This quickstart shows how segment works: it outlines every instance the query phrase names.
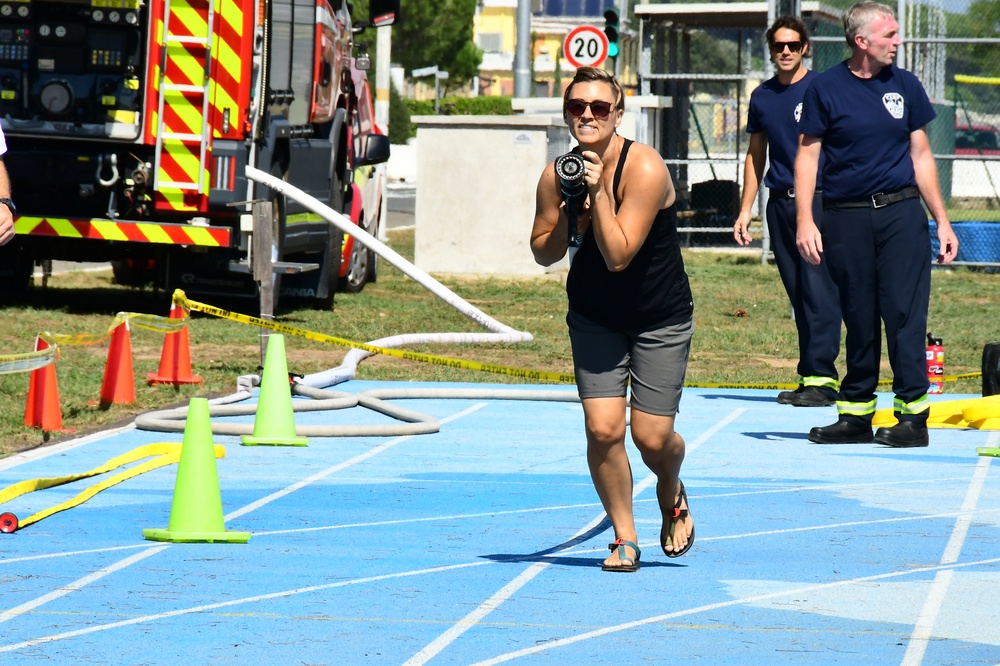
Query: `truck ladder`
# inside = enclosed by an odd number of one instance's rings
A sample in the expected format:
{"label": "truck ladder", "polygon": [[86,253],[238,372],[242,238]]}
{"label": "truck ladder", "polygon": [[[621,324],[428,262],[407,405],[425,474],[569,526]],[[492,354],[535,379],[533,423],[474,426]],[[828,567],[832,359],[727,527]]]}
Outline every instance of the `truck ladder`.
{"label": "truck ladder", "polygon": [[[154,192],[168,190],[205,192],[204,176],[211,133],[209,121],[212,51],[214,15],[214,0],[164,0],[163,35],[159,79],[159,94],[156,139],[156,165],[154,171]],[[171,82],[202,60],[202,55],[192,55],[191,50],[204,52],[203,77],[200,84]],[[173,22],[180,23],[195,35],[171,35],[170,28]],[[193,157],[196,151],[198,156],[197,173],[192,175]],[[195,7],[203,3],[207,3],[207,16]],[[177,131],[199,127],[200,131]],[[169,170],[165,168],[165,162],[171,165]],[[168,66],[171,75],[168,79]]]}

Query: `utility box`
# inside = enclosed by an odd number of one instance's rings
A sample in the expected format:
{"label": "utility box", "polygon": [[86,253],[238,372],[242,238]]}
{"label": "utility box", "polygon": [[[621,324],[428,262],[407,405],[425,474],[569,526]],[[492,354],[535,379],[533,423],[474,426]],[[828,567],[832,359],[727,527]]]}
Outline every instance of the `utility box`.
{"label": "utility box", "polygon": [[540,275],[569,268],[567,258],[547,268],[535,263],[529,244],[535,209],[535,194],[538,180],[544,167],[560,155],[570,151],[570,134],[562,119],[538,115],[515,116],[413,116],[418,131],[417,172],[417,190],[415,210],[415,266],[428,273],[516,275]]}

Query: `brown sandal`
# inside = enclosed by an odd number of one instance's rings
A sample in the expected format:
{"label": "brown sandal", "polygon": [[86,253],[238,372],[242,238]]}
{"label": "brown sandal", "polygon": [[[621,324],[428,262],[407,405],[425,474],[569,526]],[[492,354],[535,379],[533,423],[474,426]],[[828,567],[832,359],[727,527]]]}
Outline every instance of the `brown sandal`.
{"label": "brown sandal", "polygon": [[662,550],[666,556],[673,558],[683,556],[693,545],[695,538],[695,530],[693,525],[689,536],[688,541],[684,548],[678,551],[670,550],[669,552],[666,547],[667,543],[672,543],[674,532],[677,522],[686,518],[690,515],[689,508],[681,509],[682,504],[688,505],[686,490],[682,481],[678,479],[680,487],[680,493],[673,509],[673,515],[670,519],[669,530],[665,532],[665,528],[661,528],[660,541]]}

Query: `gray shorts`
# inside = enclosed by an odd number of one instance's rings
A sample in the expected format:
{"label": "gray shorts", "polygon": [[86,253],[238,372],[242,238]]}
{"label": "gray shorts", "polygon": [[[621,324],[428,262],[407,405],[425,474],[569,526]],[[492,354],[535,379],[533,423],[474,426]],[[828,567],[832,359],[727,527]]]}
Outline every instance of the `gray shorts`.
{"label": "gray shorts", "polygon": [[674,416],[678,411],[694,327],[693,320],[649,330],[620,331],[607,328],[571,311],[567,318],[572,348],[576,380],[581,399],[605,397],[625,397],[627,386],[631,383],[631,406],[650,415]]}

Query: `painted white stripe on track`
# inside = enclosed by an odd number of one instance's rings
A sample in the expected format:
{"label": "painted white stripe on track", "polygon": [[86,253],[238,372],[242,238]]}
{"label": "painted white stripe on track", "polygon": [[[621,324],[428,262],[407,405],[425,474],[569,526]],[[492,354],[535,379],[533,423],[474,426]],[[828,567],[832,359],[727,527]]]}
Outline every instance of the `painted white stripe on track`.
{"label": "painted white stripe on track", "polygon": [[[545,562],[533,564],[478,607],[460,620],[410,659],[404,662],[404,666],[419,666],[431,659],[506,601],[522,587],[547,568],[552,563]],[[745,412],[747,408],[738,408],[704,432],[692,442],[686,445],[686,452],[691,452]],[[573,541],[594,528],[604,520],[606,514],[602,512],[574,535],[569,541]],[[657,481],[655,474],[651,474],[634,487],[633,498]]]}
{"label": "painted white stripe on track", "polygon": [[[256,501],[224,516],[226,521],[242,516],[305,487],[330,475],[357,464],[377,455],[405,441],[412,439],[416,435],[406,435],[377,446],[355,457],[326,469]],[[438,422],[442,424],[464,417],[484,407],[489,403],[479,403]]]}
{"label": "painted white stripe on track", "polygon": [[[97,580],[168,548],[171,544],[154,547],[113,564],[101,570],[26,603],[0,614],[0,623],[41,606],[48,602],[80,589]],[[244,507],[226,516],[225,520],[242,515],[291,493],[319,479],[363,461],[415,436],[409,435],[394,439],[367,452],[337,465]],[[443,424],[457,419],[484,408],[489,403],[479,403],[439,421]],[[91,440],[88,437],[68,443],[78,446]],[[0,652],[7,651],[10,646],[0,648]],[[107,436],[112,433],[104,432],[101,436]],[[135,427],[131,425],[121,430]]]}
{"label": "painted white stripe on track", "polygon": [[925,573],[991,565],[1000,563],[1000,558],[993,558],[959,564],[929,566],[827,583],[813,585],[756,596],[736,599],[705,605],[595,630],[574,636],[552,641],[478,662],[471,666],[490,666],[519,658],[619,632],[705,612],[788,597],[806,594],[817,591],[909,576]]}
{"label": "painted white stripe on track", "polygon": [[[942,607],[947,597],[948,590],[954,575],[953,570],[944,570],[936,574],[909,639],[906,651],[901,661],[901,666],[918,666],[923,663],[924,657]],[[979,458],[961,508],[962,512],[958,517],[941,559],[941,564],[949,564],[957,562],[968,533],[990,466],[992,457],[984,456]],[[989,436],[987,446],[995,447],[1000,439],[1000,434],[994,432]]]}
{"label": "painted white stripe on track", "polygon": [[49,446],[40,447],[19,453],[0,460],[0,471],[4,471],[25,463],[40,460],[58,453],[62,453],[86,444],[101,440],[136,428],[133,422],[121,427],[101,431],[75,439],[69,440]]}
{"label": "painted white stripe on track", "polygon": [[165,550],[168,546],[164,545],[150,548],[79,579],[70,584],[59,588],[49,593],[0,614],[0,624],[7,621],[56,599],[81,589],[88,585],[144,559]]}
{"label": "painted white stripe on track", "polygon": [[[78,630],[32,639],[15,644],[0,646],[0,653],[16,651],[46,643],[73,638],[102,631],[196,613],[202,613],[248,603],[254,603],[354,585],[428,574],[440,573],[460,569],[496,564],[489,560],[469,563],[437,567],[413,571],[388,574],[270,593],[199,606],[138,617],[102,625],[91,626]],[[169,546],[160,546],[161,550]]]}
{"label": "painted white stripe on track", "polygon": [[133,550],[151,547],[147,542],[142,544],[83,550],[59,552],[5,559],[0,559],[0,565],[20,562],[33,561],[55,558],[117,551],[122,550]]}

